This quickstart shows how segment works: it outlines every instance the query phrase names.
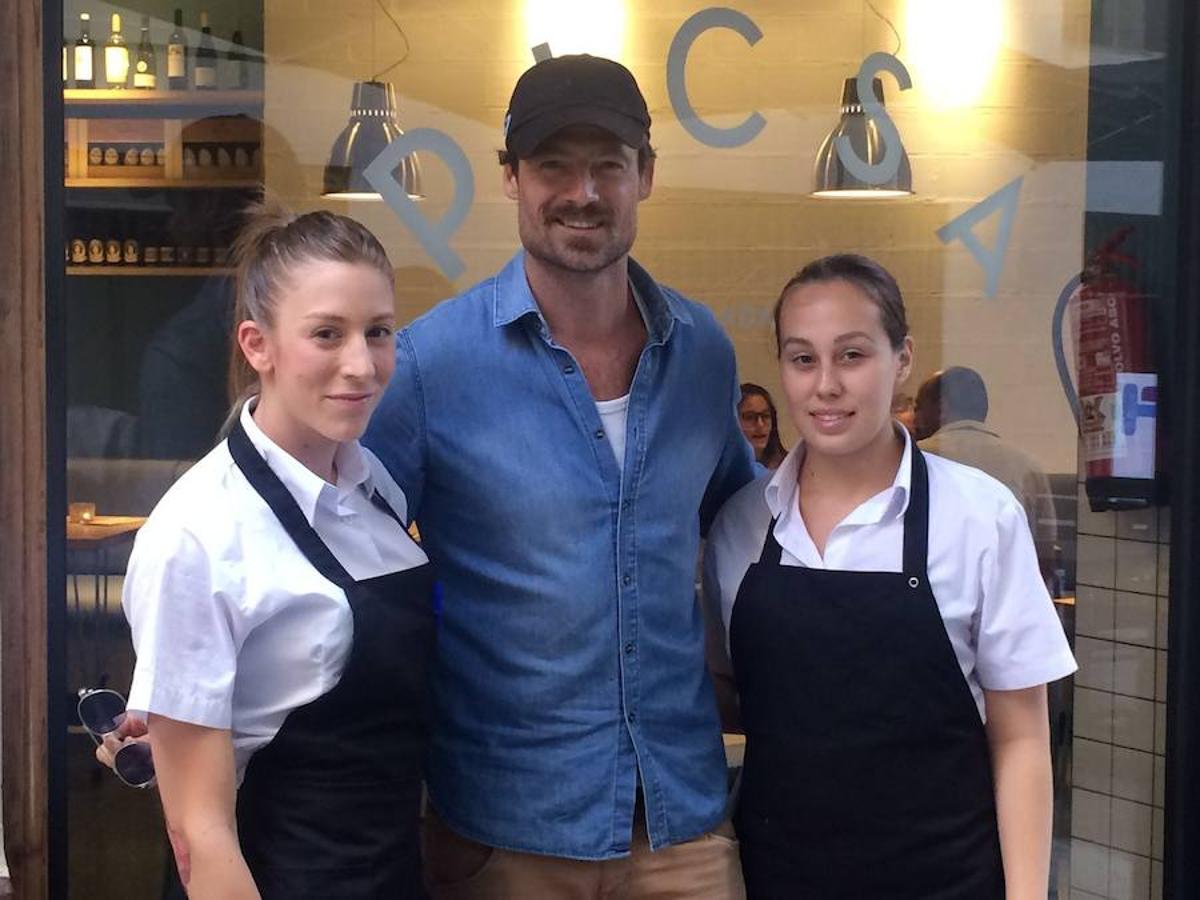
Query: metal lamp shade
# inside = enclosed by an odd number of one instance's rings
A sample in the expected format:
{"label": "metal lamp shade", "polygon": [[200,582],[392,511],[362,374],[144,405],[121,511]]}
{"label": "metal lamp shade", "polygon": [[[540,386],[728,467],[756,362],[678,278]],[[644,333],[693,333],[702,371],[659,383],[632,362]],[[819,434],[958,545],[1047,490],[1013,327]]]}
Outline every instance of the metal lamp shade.
{"label": "metal lamp shade", "polygon": [[[350,119],[333,144],[329,161],[325,167],[323,196],[341,199],[380,199],[379,193],[366,179],[365,170],[389,144],[403,133],[397,124],[395,92],[392,83],[368,81],[355,83],[353,90]],[[423,199],[423,195],[419,160],[415,153],[405,157],[395,173],[398,181],[411,200]]]}
{"label": "metal lamp shade", "polygon": [[[848,136],[858,157],[868,164],[877,164],[882,158],[886,149],[874,120],[865,115],[858,94],[856,78],[847,78],[844,83],[841,107],[841,118],[820,147],[814,167],[814,185],[813,196],[825,198],[854,199],[876,199],[902,197],[913,194],[911,165],[907,152],[901,144],[901,162],[894,177],[883,184],[868,184],[849,172],[838,154],[836,142],[841,135]],[[882,81],[874,78],[873,89],[877,101],[882,105],[884,101]]]}

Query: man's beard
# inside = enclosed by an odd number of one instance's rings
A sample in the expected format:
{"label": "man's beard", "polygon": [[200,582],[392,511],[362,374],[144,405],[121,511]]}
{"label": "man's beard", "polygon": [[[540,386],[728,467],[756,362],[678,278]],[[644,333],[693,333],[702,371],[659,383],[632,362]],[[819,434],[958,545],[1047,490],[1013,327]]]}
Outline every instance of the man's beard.
{"label": "man's beard", "polygon": [[[528,228],[520,228],[522,242],[527,253],[546,265],[580,274],[598,272],[611,266],[629,253],[633,243],[633,234],[626,240],[616,239],[610,229],[612,218],[610,212],[595,203],[582,208],[571,206],[560,207],[546,214],[539,230],[530,235]],[[551,235],[553,230],[560,227],[555,220],[580,220],[597,223],[599,227],[591,234],[568,237],[560,245]],[[595,241],[598,235],[603,235],[602,241]]]}

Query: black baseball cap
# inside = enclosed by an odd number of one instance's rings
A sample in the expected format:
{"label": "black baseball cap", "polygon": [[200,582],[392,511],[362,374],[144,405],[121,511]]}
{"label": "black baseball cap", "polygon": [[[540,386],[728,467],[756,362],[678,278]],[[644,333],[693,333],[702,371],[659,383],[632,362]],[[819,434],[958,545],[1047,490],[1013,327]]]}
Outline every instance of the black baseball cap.
{"label": "black baseball cap", "polygon": [[646,138],[651,121],[645,100],[631,72],[621,64],[605,58],[583,54],[554,57],[539,62],[524,72],[514,88],[505,120],[505,148],[519,158],[530,156],[541,143],[557,131],[572,125],[592,125],[610,132],[630,147],[640,147]]}

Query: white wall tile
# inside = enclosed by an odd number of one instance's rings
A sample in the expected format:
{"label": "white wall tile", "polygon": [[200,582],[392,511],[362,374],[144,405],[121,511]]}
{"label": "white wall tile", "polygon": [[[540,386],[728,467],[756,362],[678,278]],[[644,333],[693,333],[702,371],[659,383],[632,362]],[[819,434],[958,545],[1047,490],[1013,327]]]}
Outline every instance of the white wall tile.
{"label": "white wall tile", "polygon": [[1111,842],[1111,797],[1077,788],[1072,790],[1071,827],[1073,837],[1108,846]]}
{"label": "white wall tile", "polygon": [[1109,847],[1073,838],[1071,846],[1070,874],[1074,897],[1078,890],[1106,898],[1108,893],[1110,861],[1111,852]]}
{"label": "white wall tile", "polygon": [[1075,653],[1079,668],[1075,676],[1075,685],[1111,692],[1114,688],[1115,644],[1111,641],[1100,640],[1084,637],[1076,637]]}
{"label": "white wall tile", "polygon": [[1116,540],[1116,587],[1120,590],[1154,594],[1157,586],[1157,568],[1158,545],[1128,540]]}
{"label": "white wall tile", "polygon": [[1110,856],[1110,879],[1108,893],[1109,900],[1148,900],[1150,891],[1150,858],[1114,850]]}
{"label": "white wall tile", "polygon": [[1162,649],[1167,649],[1169,644],[1168,636],[1169,628],[1169,613],[1170,603],[1169,598],[1160,592],[1158,598],[1156,618],[1156,646]]}
{"label": "white wall tile", "polygon": [[1083,485],[1080,484],[1078,491],[1077,530],[1079,534],[1097,535],[1111,537],[1116,535],[1117,514],[1113,512],[1103,512],[1097,513],[1092,511]]}
{"label": "white wall tile", "polygon": [[1154,859],[1163,861],[1164,855],[1165,813],[1163,809],[1155,807],[1152,811],[1152,843],[1151,854]]}
{"label": "white wall tile", "polygon": [[1156,860],[1152,860],[1151,867],[1151,900],[1163,900],[1163,866],[1162,862]]}
{"label": "white wall tile", "polygon": [[1155,699],[1160,702],[1166,702],[1167,698],[1168,654],[1164,651],[1156,651],[1156,676]]}
{"label": "white wall tile", "polygon": [[1074,734],[1078,737],[1109,743],[1113,740],[1114,727],[1113,714],[1113,694],[1106,692],[1077,687],[1074,696]]}
{"label": "white wall tile", "polygon": [[1158,754],[1166,756],[1166,703],[1156,703],[1154,713],[1154,742],[1153,751]]}
{"label": "white wall tile", "polygon": [[1152,754],[1126,748],[1114,747],[1112,754],[1112,794],[1116,797],[1151,805],[1153,800],[1154,788],[1154,758]]}
{"label": "white wall tile", "polygon": [[1113,743],[1120,746],[1147,751],[1153,750],[1155,739],[1155,704],[1151,700],[1115,695],[1113,699]]}
{"label": "white wall tile", "polygon": [[1154,806],[1161,808],[1165,807],[1165,756],[1155,754],[1154,759],[1154,792],[1152,800]]}
{"label": "white wall tile", "polygon": [[1076,635],[1085,635],[1091,637],[1111,640],[1115,638],[1116,604],[1116,592],[1110,589],[1081,585],[1077,585],[1075,610],[1076,620]]}
{"label": "white wall tile", "polygon": [[1168,506],[1158,508],[1159,519],[1158,524],[1158,541],[1165,543],[1170,543],[1171,508]]}
{"label": "white wall tile", "polygon": [[1117,643],[1115,649],[1114,689],[1116,693],[1139,697],[1151,700],[1155,699],[1156,661],[1154,648]]}
{"label": "white wall tile", "polygon": [[1105,794],[1112,794],[1112,744],[1076,738],[1071,745],[1072,758],[1071,763],[1071,771],[1073,787]]}
{"label": "white wall tile", "polygon": [[1115,577],[1116,543],[1113,538],[1092,536],[1081,534],[1077,542],[1077,568],[1076,579],[1079,584],[1110,588],[1115,586]]}
{"label": "white wall tile", "polygon": [[1154,595],[1125,592],[1117,592],[1115,596],[1114,607],[1115,639],[1122,642],[1152,647],[1155,642],[1157,623],[1157,609],[1158,599]]}
{"label": "white wall tile", "polygon": [[1113,798],[1111,804],[1111,845],[1115,848],[1148,857],[1152,854],[1152,816],[1153,808],[1147,804],[1142,804],[1119,798]]}
{"label": "white wall tile", "polygon": [[1089,891],[1085,891],[1077,888],[1072,888],[1070,894],[1069,900],[1108,900],[1107,893],[1102,895],[1093,893]]}
{"label": "white wall tile", "polygon": [[1169,573],[1170,565],[1170,544],[1159,544],[1157,547],[1157,592],[1162,596],[1169,596],[1169,591],[1170,577]]}
{"label": "white wall tile", "polygon": [[1158,509],[1151,507],[1141,509],[1117,512],[1117,523],[1116,536],[1125,539],[1144,541],[1156,541],[1158,530]]}

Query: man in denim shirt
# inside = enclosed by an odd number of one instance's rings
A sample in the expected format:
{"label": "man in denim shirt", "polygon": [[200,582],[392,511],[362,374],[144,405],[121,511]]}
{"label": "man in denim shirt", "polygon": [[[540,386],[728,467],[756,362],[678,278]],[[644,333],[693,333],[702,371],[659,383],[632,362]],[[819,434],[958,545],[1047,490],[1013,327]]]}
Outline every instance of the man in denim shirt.
{"label": "man in denim shirt", "polygon": [[398,335],[397,370],[365,440],[401,484],[444,588],[438,663],[434,672],[435,716],[427,776],[432,811],[426,826],[426,868],[435,897],[742,897],[736,844],[725,820],[725,762],[712,687],[704,665],[704,633],[693,585],[699,537],[723,501],[751,477],[751,456],[734,414],[739,393],[732,347],[709,311],[657,283],[627,255],[635,238],[637,205],[650,194],[654,170],[646,104],[630,72],[609,60],[577,55],[540,62],[520,77],[510,103],[503,161],[506,194],[517,203],[522,250],[499,273],[418,319]]}

